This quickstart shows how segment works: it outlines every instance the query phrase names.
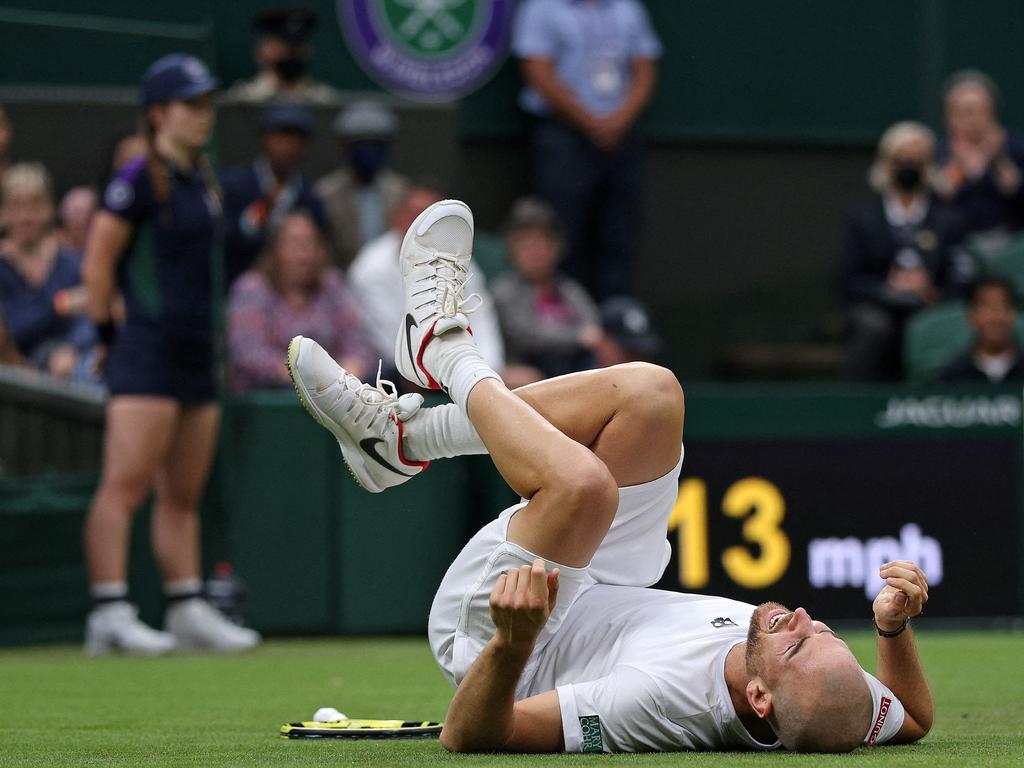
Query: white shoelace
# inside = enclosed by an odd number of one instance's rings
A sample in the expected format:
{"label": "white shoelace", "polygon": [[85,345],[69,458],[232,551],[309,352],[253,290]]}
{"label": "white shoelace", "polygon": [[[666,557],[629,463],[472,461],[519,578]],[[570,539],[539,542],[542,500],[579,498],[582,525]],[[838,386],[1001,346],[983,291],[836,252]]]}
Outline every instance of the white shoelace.
{"label": "white shoelace", "polygon": [[[484,301],[479,293],[473,293],[463,299],[463,294],[470,274],[457,255],[435,251],[428,256],[415,263],[413,267],[431,266],[434,273],[429,277],[421,278],[418,282],[431,281],[431,287],[413,294],[429,293],[433,289],[435,296],[429,300],[417,306],[417,310],[432,305],[436,306],[438,314],[443,317],[452,317],[460,312],[467,315],[478,310]],[[465,305],[475,298],[478,302],[471,307]]]}
{"label": "white shoelace", "polygon": [[[396,385],[391,381],[382,379],[382,360],[379,360],[375,386],[368,383],[360,383],[359,387],[354,390],[355,395],[362,403],[375,409],[374,415],[370,420],[371,425],[382,413],[387,417],[378,424],[379,431],[383,435],[391,415],[397,413],[399,406],[399,397]],[[345,374],[357,382],[359,380],[351,374]]]}

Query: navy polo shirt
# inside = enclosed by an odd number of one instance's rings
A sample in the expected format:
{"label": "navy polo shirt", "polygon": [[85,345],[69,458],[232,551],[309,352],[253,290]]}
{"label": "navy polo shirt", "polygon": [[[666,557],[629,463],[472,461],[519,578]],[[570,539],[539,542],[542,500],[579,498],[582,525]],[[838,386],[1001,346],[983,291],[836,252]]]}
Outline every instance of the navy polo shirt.
{"label": "navy polo shirt", "polygon": [[125,329],[136,327],[158,332],[164,338],[190,338],[195,341],[212,340],[213,251],[219,216],[219,205],[207,189],[202,176],[198,171],[187,173],[174,170],[170,196],[165,203],[157,200],[145,157],[127,163],[107,186],[102,203],[103,209],[133,225],[132,238],[118,265],[118,285],[124,296],[127,314]]}

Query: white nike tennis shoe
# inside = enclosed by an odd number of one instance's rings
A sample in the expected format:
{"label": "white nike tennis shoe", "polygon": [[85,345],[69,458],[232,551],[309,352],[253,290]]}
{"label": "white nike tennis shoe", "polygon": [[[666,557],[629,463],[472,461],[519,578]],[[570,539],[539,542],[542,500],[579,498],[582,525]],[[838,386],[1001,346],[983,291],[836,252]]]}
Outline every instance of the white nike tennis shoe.
{"label": "white nike tennis shoe", "polygon": [[430,206],[419,215],[407,231],[400,250],[400,265],[404,283],[405,303],[404,319],[397,336],[395,359],[398,370],[407,380],[424,388],[441,389],[441,385],[425,367],[423,361],[424,350],[431,339],[453,330],[470,330],[468,315],[481,305],[466,306],[471,299],[482,300],[478,293],[463,298],[471,258],[474,230],[472,211],[465,203],[455,200],[444,200]]}
{"label": "white nike tennis shoe", "polygon": [[407,394],[399,397],[393,384],[380,378],[379,370],[376,387],[363,383],[339,365],[313,340],[297,335],[289,344],[287,365],[299,399],[313,418],[336,437],[345,462],[359,485],[370,492],[377,493],[406,482],[424,470],[430,462],[407,460],[403,452],[403,424],[418,411],[424,400],[420,394]]}
{"label": "white nike tennis shoe", "polygon": [[261,635],[254,630],[236,625],[201,596],[180,601],[169,606],[165,615],[165,630],[175,638],[177,650],[204,650],[227,653],[244,651],[256,647],[261,641]]}
{"label": "white nike tennis shoe", "polygon": [[88,616],[84,649],[87,654],[94,656],[113,654],[156,656],[165,654],[173,650],[176,644],[175,638],[171,634],[151,628],[138,618],[138,611],[136,607],[126,602],[114,602],[94,609]]}

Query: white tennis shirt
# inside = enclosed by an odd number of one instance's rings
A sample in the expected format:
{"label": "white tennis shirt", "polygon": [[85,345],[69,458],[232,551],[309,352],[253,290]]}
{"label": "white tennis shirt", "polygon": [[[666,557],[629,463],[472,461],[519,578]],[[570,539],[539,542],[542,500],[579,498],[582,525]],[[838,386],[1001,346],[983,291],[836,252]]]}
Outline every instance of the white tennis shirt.
{"label": "white tennis shirt", "polygon": [[[746,731],[735,712],[724,677],[725,657],[733,646],[745,640],[754,605],[717,597],[600,584],[587,588],[575,601],[559,630],[536,656],[532,679],[523,693],[530,696],[557,688],[566,752],[615,752],[752,749],[778,749],[780,742],[760,743]],[[865,672],[873,696],[875,716],[864,743],[880,744],[892,738],[903,724],[904,708],[888,688]]]}

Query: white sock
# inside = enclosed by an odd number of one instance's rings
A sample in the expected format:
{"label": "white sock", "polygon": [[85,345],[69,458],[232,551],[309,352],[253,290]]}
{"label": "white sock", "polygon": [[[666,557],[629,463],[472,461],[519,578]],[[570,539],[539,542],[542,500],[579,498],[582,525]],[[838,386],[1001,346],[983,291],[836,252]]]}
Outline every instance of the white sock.
{"label": "white sock", "polygon": [[109,581],[107,582],[98,582],[90,585],[90,594],[96,607],[101,608],[106,606],[118,604],[126,601],[128,593],[128,587],[126,582],[122,581]]}
{"label": "white sock", "polygon": [[191,577],[165,582],[164,587],[164,593],[167,598],[172,601],[177,601],[200,597],[203,595],[203,588],[202,581],[198,578]]}
{"label": "white sock", "polygon": [[455,404],[465,411],[469,395],[473,387],[482,380],[492,378],[501,381],[500,376],[484,361],[471,335],[467,331],[453,330],[430,341],[425,349],[423,361],[425,366],[444,387]]}
{"label": "white sock", "polygon": [[440,406],[420,409],[410,420],[404,422],[404,454],[407,459],[417,461],[431,460],[466,455],[486,454],[487,450],[465,412],[453,403]]}

